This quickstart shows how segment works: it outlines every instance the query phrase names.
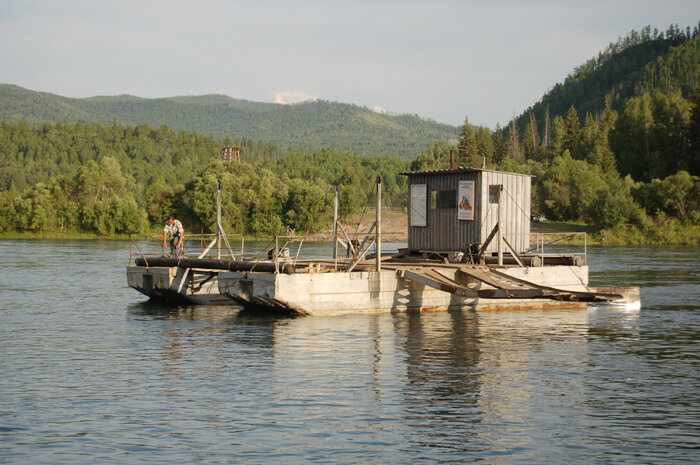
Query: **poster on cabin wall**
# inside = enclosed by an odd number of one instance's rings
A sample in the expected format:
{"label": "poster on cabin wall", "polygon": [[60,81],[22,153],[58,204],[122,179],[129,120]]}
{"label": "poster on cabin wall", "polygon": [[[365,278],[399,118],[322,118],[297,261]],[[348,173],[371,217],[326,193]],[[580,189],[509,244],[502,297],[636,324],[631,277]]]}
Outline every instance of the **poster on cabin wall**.
{"label": "poster on cabin wall", "polygon": [[411,195],[410,204],[411,208],[410,217],[410,226],[420,226],[424,227],[427,226],[426,216],[427,202],[427,188],[426,184],[415,184],[411,186]]}
{"label": "poster on cabin wall", "polygon": [[474,220],[474,195],[475,181],[459,181],[458,188],[458,220]]}

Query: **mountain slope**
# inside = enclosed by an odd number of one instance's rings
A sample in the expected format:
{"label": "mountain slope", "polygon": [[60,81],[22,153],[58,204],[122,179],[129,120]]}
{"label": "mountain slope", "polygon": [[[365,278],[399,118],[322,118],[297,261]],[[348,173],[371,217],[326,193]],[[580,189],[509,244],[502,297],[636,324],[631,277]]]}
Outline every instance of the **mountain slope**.
{"label": "mountain slope", "polygon": [[46,122],[85,122],[89,121],[100,122],[106,122],[107,120],[75,107],[64,101],[58,96],[48,93],[32,91],[15,85],[0,84],[0,119],[12,122],[18,122],[23,121],[31,125],[40,124]]}
{"label": "mountain slope", "polygon": [[455,139],[457,132],[456,127],[409,115],[394,116],[378,114],[366,108],[348,104],[323,101],[312,101],[289,105],[244,101],[221,95],[190,96],[154,99],[141,98],[127,95],[78,99],[31,91],[14,85],[0,84],[0,119],[15,122],[23,121],[33,125],[45,122],[89,122],[110,123],[115,119],[122,124],[135,125],[144,123],[154,127],[165,125],[176,130],[185,130],[214,135],[219,139],[227,137],[234,139],[245,138],[273,143],[283,148],[300,149],[329,147],[338,150],[366,155],[387,155],[405,158],[413,158],[426,150],[431,141],[441,139]]}
{"label": "mountain slope", "polygon": [[547,107],[551,118],[557,115],[564,116],[572,104],[582,121],[586,113],[600,114],[605,106],[605,97],[610,97],[613,109],[620,109],[629,98],[647,91],[660,90],[664,92],[681,91],[685,99],[690,98],[694,86],[700,78],[700,25],[693,30],[682,31],[676,26],[671,26],[664,34],[646,27],[640,32],[635,31],[611,44],[595,58],[580,66],[561,83],[557,84],[536,103],[517,117],[518,128],[522,131],[528,122],[530,112],[534,113],[540,127],[544,125]]}

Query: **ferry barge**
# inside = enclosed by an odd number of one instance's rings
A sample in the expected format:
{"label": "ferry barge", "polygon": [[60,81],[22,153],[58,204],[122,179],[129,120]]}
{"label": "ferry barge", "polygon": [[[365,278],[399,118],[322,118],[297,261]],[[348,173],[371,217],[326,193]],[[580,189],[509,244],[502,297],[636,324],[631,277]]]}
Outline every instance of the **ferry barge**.
{"label": "ferry barge", "polygon": [[[337,315],[349,313],[367,313],[472,309],[480,310],[569,308],[584,307],[591,302],[639,305],[639,287],[593,288],[588,287],[588,267],[584,240],[584,253],[546,254],[544,235],[532,236],[530,230],[531,176],[476,168],[452,168],[443,170],[402,173],[409,179],[407,247],[392,255],[382,254],[381,211],[381,179],[377,180],[376,222],[361,240],[350,240],[337,217],[337,192],[334,208],[334,256],[324,259],[300,259],[299,253],[303,239],[284,236],[277,237],[266,259],[244,259],[243,245],[240,255],[233,253],[219,220],[217,226],[217,236],[197,258],[136,255],[134,263],[127,268],[127,279],[130,286],[154,299],[167,299],[199,304],[231,302],[246,308],[267,311],[283,310],[308,315]],[[298,244],[295,257],[285,253],[292,243]],[[228,252],[228,257],[221,258],[222,241]],[[347,257],[341,257],[337,250],[347,250]],[[215,244],[217,248],[216,258],[211,256]]]}

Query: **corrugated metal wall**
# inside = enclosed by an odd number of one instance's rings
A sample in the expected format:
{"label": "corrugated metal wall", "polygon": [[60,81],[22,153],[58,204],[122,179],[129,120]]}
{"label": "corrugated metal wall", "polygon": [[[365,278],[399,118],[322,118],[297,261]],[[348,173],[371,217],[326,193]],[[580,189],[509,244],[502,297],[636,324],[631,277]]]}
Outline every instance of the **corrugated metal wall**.
{"label": "corrugated metal wall", "polygon": [[[503,204],[504,230],[507,239],[518,253],[525,250],[529,247],[531,178],[527,175],[489,171],[452,170],[444,172],[409,173],[409,186],[415,184],[427,184],[426,211],[427,227],[418,227],[408,226],[408,246],[410,251],[433,251],[450,252],[464,249],[467,244],[483,242],[496,224],[498,220],[497,209],[498,205],[488,203],[488,186],[492,184],[504,184]],[[432,209],[431,204],[432,190],[458,190],[458,183],[463,180],[475,181],[474,207],[475,211],[474,220],[458,220],[457,208]],[[498,246],[494,240],[487,250],[496,251]]]}
{"label": "corrugated metal wall", "polygon": [[[529,248],[531,190],[531,177],[527,175],[489,171],[482,171],[482,203],[488,207],[481,211],[480,217],[483,224],[481,231],[481,239],[485,240],[498,222],[498,204],[488,204],[488,195],[489,185],[503,185],[503,191],[501,199],[501,206],[504,223],[503,232],[504,236],[517,252],[523,252]],[[497,242],[493,240],[487,249],[488,253],[497,251]]]}

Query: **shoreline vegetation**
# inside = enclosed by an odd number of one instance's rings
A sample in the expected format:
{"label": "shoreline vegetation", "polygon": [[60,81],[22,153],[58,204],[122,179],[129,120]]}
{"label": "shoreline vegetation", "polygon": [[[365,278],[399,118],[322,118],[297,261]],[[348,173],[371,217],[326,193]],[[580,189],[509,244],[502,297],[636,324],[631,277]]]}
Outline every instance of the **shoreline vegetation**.
{"label": "shoreline vegetation", "polygon": [[[659,221],[644,228],[630,225],[624,225],[614,228],[602,229],[580,222],[548,222],[531,224],[531,234],[543,233],[552,235],[574,233],[586,233],[586,241],[588,245],[617,246],[700,246],[700,225],[685,224],[672,218]],[[83,232],[75,230],[53,231],[20,231],[0,232],[0,240],[96,240],[127,241],[132,237],[136,240],[151,240],[159,243],[163,235],[161,229],[152,229],[145,233],[132,235],[124,234],[108,234],[104,235],[93,232]],[[407,242],[407,215],[399,213],[382,213],[383,242]],[[363,217],[357,216],[347,219],[345,225],[349,229],[348,234],[362,237],[374,220],[374,212]],[[332,228],[328,225],[315,233],[297,235],[309,242],[332,242]],[[274,241],[274,235],[244,235],[245,241]],[[186,231],[187,240],[194,241],[200,239],[201,232]],[[573,237],[565,243],[573,245],[582,245],[585,240],[581,237]],[[212,239],[210,234],[204,234],[205,241]]]}

